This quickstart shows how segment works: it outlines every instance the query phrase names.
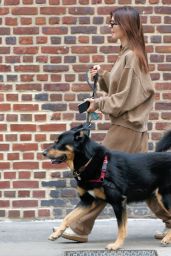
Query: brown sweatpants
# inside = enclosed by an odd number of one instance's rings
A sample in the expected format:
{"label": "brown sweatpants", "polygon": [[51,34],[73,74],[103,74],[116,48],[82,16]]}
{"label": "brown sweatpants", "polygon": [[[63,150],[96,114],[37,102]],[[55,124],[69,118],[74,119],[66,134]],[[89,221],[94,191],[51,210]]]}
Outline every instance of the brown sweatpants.
{"label": "brown sweatpants", "polygon": [[[147,152],[148,146],[148,136],[147,132],[138,132],[121,126],[115,125],[111,125],[111,126],[106,135],[103,142],[103,145],[110,149],[115,150],[132,153],[141,152]],[[99,202],[96,207],[87,214],[84,215],[84,217],[71,224],[70,227],[72,230],[78,234],[83,235],[88,235],[91,231],[93,227],[95,220],[100,213],[104,208],[106,204],[105,202]],[[161,206],[158,201],[157,197],[153,196],[147,201],[149,207],[157,217],[162,219],[166,224],[166,226],[171,228],[171,214],[163,208]]]}

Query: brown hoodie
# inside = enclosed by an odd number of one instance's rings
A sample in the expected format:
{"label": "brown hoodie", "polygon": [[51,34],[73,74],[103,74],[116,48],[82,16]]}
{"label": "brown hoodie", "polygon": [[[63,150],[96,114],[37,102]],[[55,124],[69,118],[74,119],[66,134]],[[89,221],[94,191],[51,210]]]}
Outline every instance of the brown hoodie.
{"label": "brown hoodie", "polygon": [[149,73],[146,73],[141,71],[138,63],[138,59],[134,52],[128,48],[124,48],[121,53],[112,69],[110,73],[105,70],[101,76],[100,74],[99,82],[100,88],[107,93],[107,96],[102,97],[95,99],[95,105],[101,112],[105,114],[109,114],[110,119],[112,124],[120,125],[131,129],[136,131],[143,132],[147,130],[147,125],[149,113],[152,108],[154,97],[154,91],[150,77]]}

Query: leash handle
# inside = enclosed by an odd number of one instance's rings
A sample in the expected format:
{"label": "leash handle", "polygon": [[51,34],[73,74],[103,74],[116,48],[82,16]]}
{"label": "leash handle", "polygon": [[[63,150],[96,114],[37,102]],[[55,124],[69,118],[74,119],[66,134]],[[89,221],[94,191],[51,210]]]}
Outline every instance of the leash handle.
{"label": "leash handle", "polygon": [[99,75],[97,72],[96,74],[93,78],[93,83],[90,82],[88,75],[89,71],[87,71],[86,74],[86,80],[88,84],[92,90],[93,91],[92,94],[91,98],[95,98],[96,96],[97,84]]}
{"label": "leash handle", "polygon": [[[97,84],[99,75],[97,72],[96,74],[93,78],[93,83],[94,84],[90,83],[88,75],[89,69],[86,73],[86,79],[88,84],[92,90],[93,91],[92,94],[91,98],[95,98],[96,96]],[[98,114],[94,113],[90,113],[88,112],[86,116],[86,123],[90,125],[91,125],[91,122],[93,119],[96,120],[99,118]],[[87,135],[90,135],[90,131],[89,129],[89,134]]]}
{"label": "leash handle", "polygon": [[94,83],[93,86],[93,91],[92,98],[95,98],[96,97],[97,85],[99,75],[97,72],[96,74],[93,78]]}
{"label": "leash handle", "polygon": [[87,112],[86,121],[87,124],[90,124],[91,122],[91,113]]}

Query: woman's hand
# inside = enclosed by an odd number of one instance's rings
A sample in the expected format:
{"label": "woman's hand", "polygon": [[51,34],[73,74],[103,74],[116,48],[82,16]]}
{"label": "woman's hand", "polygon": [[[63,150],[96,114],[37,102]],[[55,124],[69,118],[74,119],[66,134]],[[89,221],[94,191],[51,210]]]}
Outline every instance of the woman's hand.
{"label": "woman's hand", "polygon": [[94,77],[98,72],[101,68],[100,65],[95,65],[90,69],[91,79],[92,81]]}
{"label": "woman's hand", "polygon": [[[90,112],[91,113],[96,111],[97,109],[96,105],[95,107],[95,102],[93,98],[88,98],[84,100],[90,102],[90,105],[88,109],[87,108],[87,112]],[[99,71],[100,69],[101,71],[101,69],[100,65],[94,65],[90,70],[91,77],[92,81],[94,77]]]}
{"label": "woman's hand", "polygon": [[89,101],[90,103],[90,105],[88,109],[87,108],[87,112],[91,112],[89,113],[94,112],[95,112],[97,108],[95,107],[95,103],[93,98],[88,98],[86,99],[85,100],[85,101]]}

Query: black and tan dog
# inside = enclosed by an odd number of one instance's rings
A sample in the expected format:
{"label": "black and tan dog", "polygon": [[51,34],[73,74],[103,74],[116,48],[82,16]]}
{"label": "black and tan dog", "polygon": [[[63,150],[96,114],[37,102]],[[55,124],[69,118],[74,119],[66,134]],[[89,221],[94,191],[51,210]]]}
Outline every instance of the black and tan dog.
{"label": "black and tan dog", "polygon": [[[46,149],[43,154],[47,157],[52,160],[52,163],[57,163],[66,162],[77,181],[77,188],[81,201],[73,211],[65,217],[60,226],[53,232],[49,238],[50,240],[54,240],[61,236],[67,227],[75,220],[82,217],[85,213],[90,211],[96,204],[99,200],[103,200],[112,205],[118,224],[118,235],[115,242],[107,245],[107,249],[111,250],[115,250],[121,247],[126,236],[127,220],[127,216],[126,205],[132,202],[137,202],[146,200],[154,193],[158,190],[158,197],[161,198],[161,203],[167,211],[171,211],[171,153],[167,152],[142,153],[130,154],[121,152],[111,151],[99,144],[91,140],[88,135],[89,129],[86,125],[82,125],[65,132],[60,135],[53,145]],[[157,147],[157,151],[166,151],[171,145],[171,130],[162,138]],[[171,243],[171,233],[168,233],[161,242],[163,244]]]}

